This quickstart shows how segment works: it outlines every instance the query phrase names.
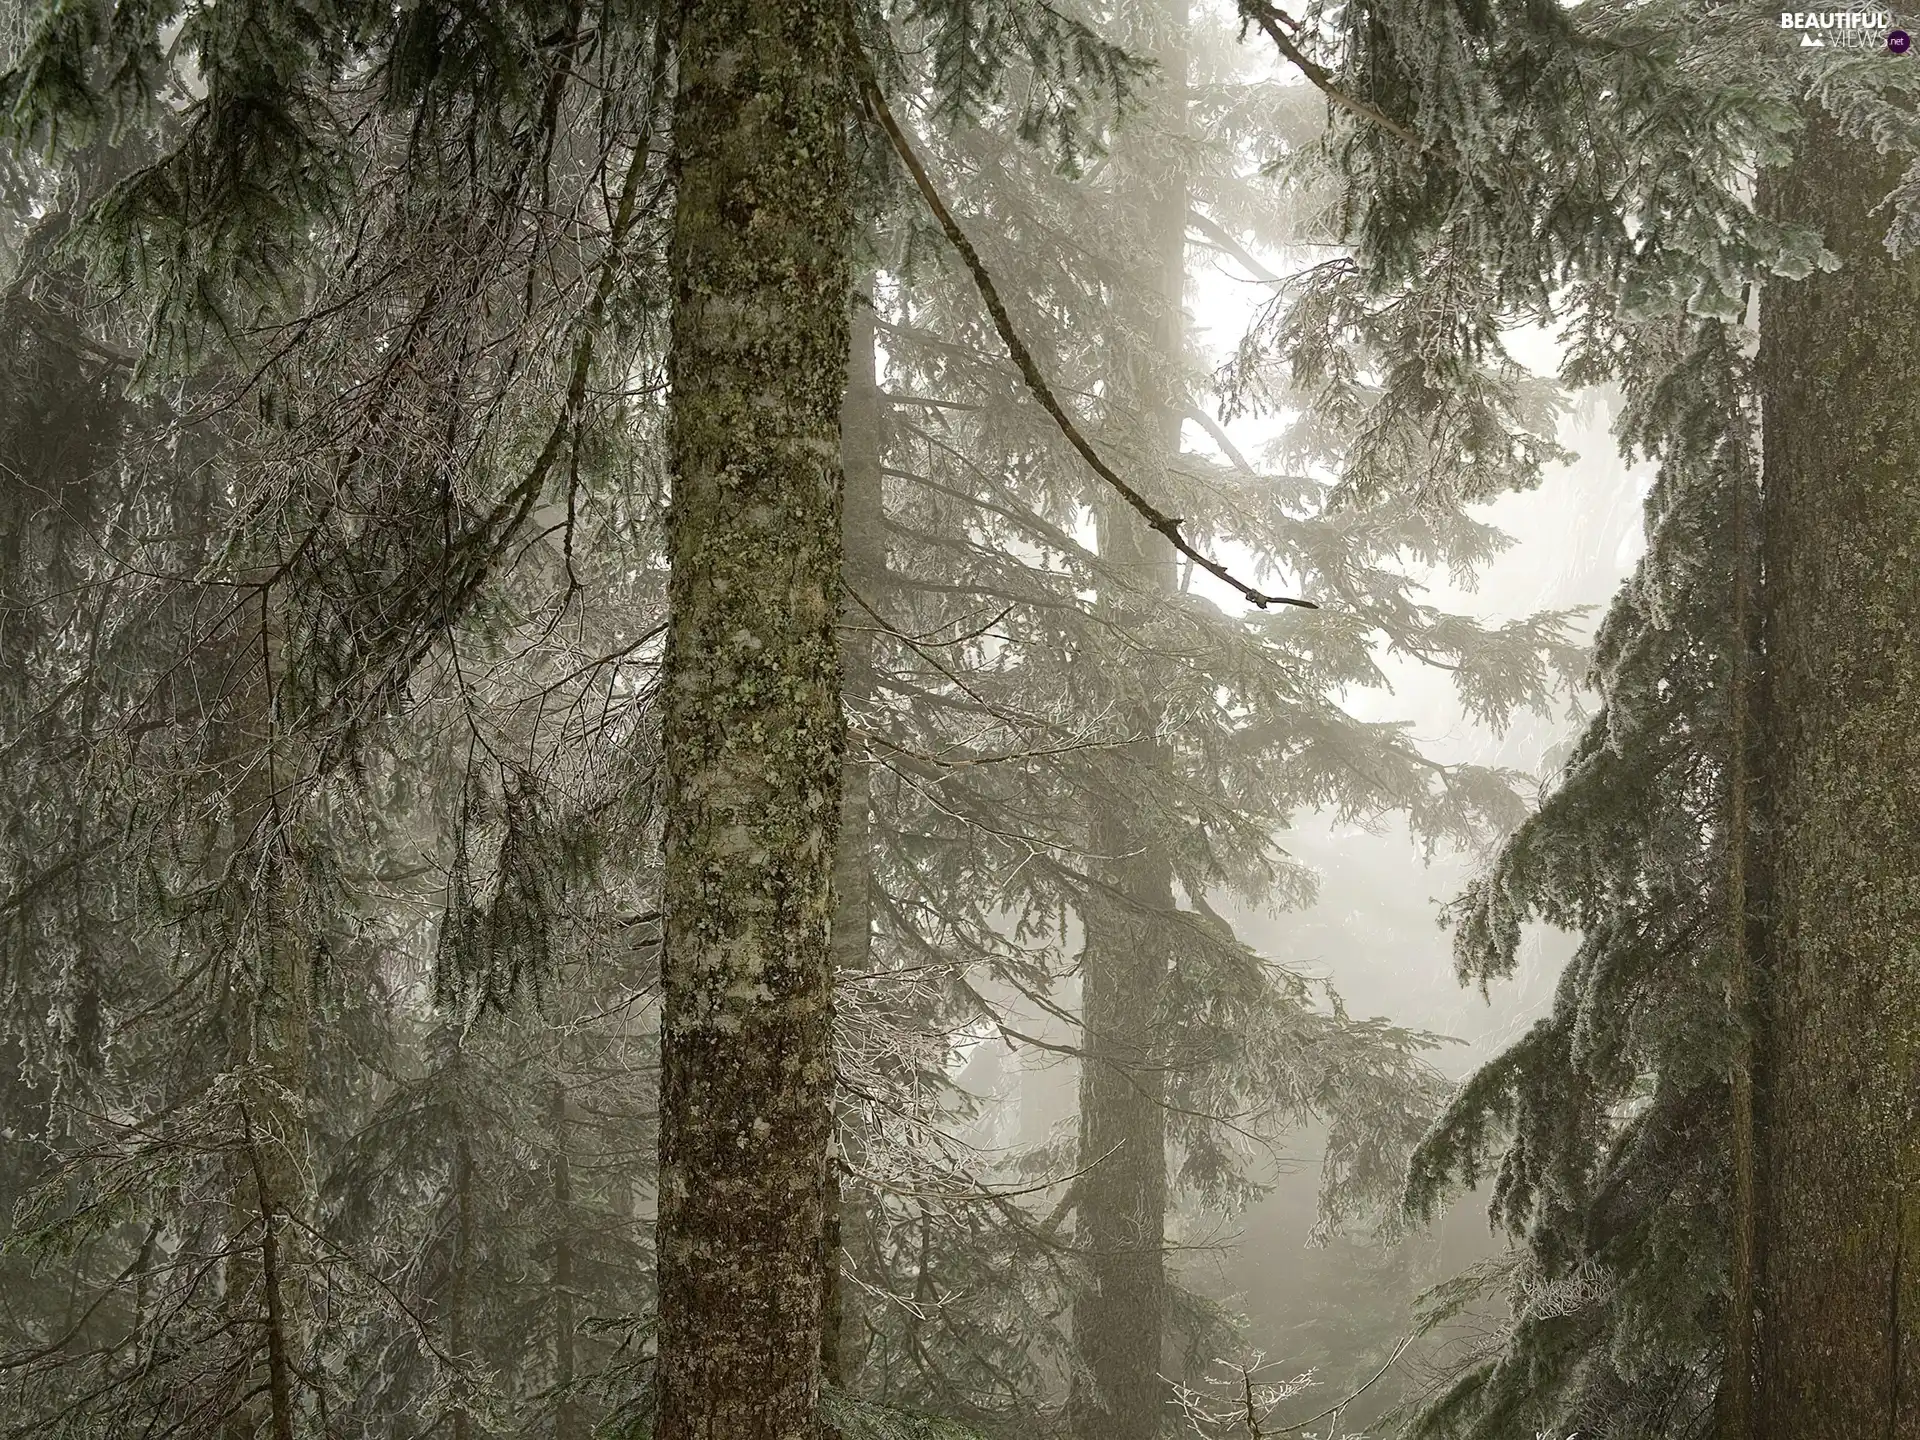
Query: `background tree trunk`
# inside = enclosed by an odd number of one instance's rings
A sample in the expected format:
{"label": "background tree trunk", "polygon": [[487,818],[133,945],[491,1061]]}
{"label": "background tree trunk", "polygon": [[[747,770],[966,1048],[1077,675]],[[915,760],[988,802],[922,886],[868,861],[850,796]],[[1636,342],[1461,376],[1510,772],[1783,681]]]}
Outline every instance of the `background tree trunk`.
{"label": "background tree trunk", "polygon": [[849,239],[844,33],[841,7],[809,0],[774,6],[747,0],[696,0],[682,12],[673,131],[676,205],[672,242],[670,612],[665,674],[666,864],[659,1217],[657,1440],[813,1440],[818,1389],[831,1073],[832,889],[844,732],[836,638],[841,572],[839,420],[848,357]]}
{"label": "background tree trunk", "polygon": [[[1089,818],[1094,876],[1109,892],[1087,907],[1081,969],[1080,1166],[1076,1232],[1087,1274],[1071,1311],[1077,1364],[1068,1415],[1076,1440],[1152,1440],[1169,1418],[1162,1360],[1166,1313],[1164,1226],[1168,1189],[1165,1061],[1156,1042],[1168,959],[1163,918],[1175,909],[1172,866],[1129,794],[1099,796]],[[1186,106],[1186,4],[1153,5],[1144,36],[1163,68],[1149,99],[1155,118],[1130,155],[1126,132],[1116,138],[1114,159],[1123,176],[1117,209],[1147,215],[1151,246],[1129,292],[1145,305],[1122,315],[1125,334],[1112,390],[1118,449],[1153,497],[1155,474],[1178,456],[1184,404],[1178,380],[1184,360],[1186,189],[1163,138],[1183,131]],[[1152,612],[1153,596],[1178,590],[1175,551],[1110,494],[1097,507],[1098,550],[1117,578],[1099,597],[1107,621],[1123,630],[1136,627]],[[1127,717],[1140,765],[1152,765],[1161,718],[1144,655],[1138,700]]]}
{"label": "background tree trunk", "polygon": [[550,1122],[553,1144],[550,1176],[555,1219],[554,1252],[552,1278],[556,1404],[554,1416],[554,1440],[579,1440],[585,1429],[580,1409],[573,1395],[576,1366],[573,1244],[574,1214],[569,1123],[566,1085],[558,1079],[553,1083],[550,1100]]}
{"label": "background tree trunk", "polygon": [[1764,409],[1766,714],[1769,1048],[1761,1070],[1760,1368],[1755,1434],[1789,1440],[1920,1437],[1920,900],[1920,644],[1920,259],[1893,260],[1880,242],[1889,215],[1872,213],[1897,180],[1900,165],[1817,119],[1772,195],[1775,215],[1817,225],[1844,268],[1780,289],[1764,308],[1759,366]]}
{"label": "background tree trunk", "polygon": [[290,836],[277,799],[281,741],[275,687],[281,670],[279,618],[262,597],[259,626],[236,629],[234,645],[245,657],[245,676],[219,724],[216,754],[233,771],[236,796],[229,831],[233,873],[247,877],[234,887],[236,949],[257,967],[251,975],[238,964],[229,973],[227,1002],[232,1008],[227,1060],[241,1078],[236,1090],[238,1146],[226,1156],[229,1248],[224,1267],[225,1306],[265,1376],[256,1381],[252,1364],[237,1375],[242,1393],[224,1426],[228,1440],[252,1439],[264,1430],[276,1440],[294,1440],[299,1390],[296,1374],[306,1333],[302,1234],[286,1220],[307,1210],[307,1133],[297,1102],[308,1081],[313,974],[300,917],[286,913],[297,901]]}
{"label": "background tree trunk", "polygon": [[472,1348],[471,1295],[477,1224],[473,1193],[474,1171],[472,1152],[463,1119],[457,1121],[451,1179],[455,1229],[448,1300],[448,1350],[460,1369],[456,1374],[450,1427],[453,1440],[470,1440],[473,1433],[471,1409],[474,1391],[473,1378],[478,1362]]}
{"label": "background tree trunk", "polygon": [[[841,639],[844,701],[856,712],[874,693],[875,620],[859,601],[878,606],[886,565],[882,470],[882,403],[876,366],[875,317],[870,293],[864,285],[852,304],[848,383],[842,411],[844,577],[851,592],[843,601]],[[872,967],[872,858],[871,791],[868,761],[850,747],[843,763],[833,936],[835,968],[842,977],[866,974]],[[822,1332],[822,1371],[827,1382],[845,1388],[852,1378],[846,1287],[841,1283],[840,1264],[848,1213],[837,1163],[830,1169]]]}

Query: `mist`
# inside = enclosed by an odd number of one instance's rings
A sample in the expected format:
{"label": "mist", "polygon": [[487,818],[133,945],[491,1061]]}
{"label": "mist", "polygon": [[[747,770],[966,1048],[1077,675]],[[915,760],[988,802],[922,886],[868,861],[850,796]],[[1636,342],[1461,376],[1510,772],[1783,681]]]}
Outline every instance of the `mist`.
{"label": "mist", "polygon": [[1920,221],[1910,23],[1886,11],[1776,17],[1725,6],[1043,0],[79,4],[19,2],[0,17],[0,1437],[459,1440],[1661,1440],[1920,1437],[1917,1092],[1920,550]]}

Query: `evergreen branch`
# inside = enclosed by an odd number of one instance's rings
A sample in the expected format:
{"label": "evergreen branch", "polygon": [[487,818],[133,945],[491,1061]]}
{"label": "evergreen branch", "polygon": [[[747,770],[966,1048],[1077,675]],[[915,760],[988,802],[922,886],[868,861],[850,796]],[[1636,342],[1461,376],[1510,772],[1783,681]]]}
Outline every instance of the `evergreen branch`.
{"label": "evergreen branch", "polygon": [[[1078,562],[1088,570],[1100,570],[1101,557],[1040,516],[1020,511],[942,483],[925,474],[896,467],[882,467],[882,475],[904,480],[922,488],[951,498],[1008,521],[1012,526],[1039,540],[1064,559]],[[989,561],[1004,561],[1005,553],[983,544],[939,544],[937,533],[894,522],[889,529],[946,551]],[[1057,572],[1063,579],[1072,578],[1076,571]],[[1006,614],[1019,607],[1011,604]]]}
{"label": "evergreen branch", "polygon": [[1006,349],[1029,389],[1082,459],[1142,517],[1149,528],[1164,536],[1176,550],[1242,595],[1260,610],[1276,604],[1318,610],[1316,602],[1300,598],[1267,594],[1237,578],[1222,564],[1203,553],[1180,533],[1183,521],[1158,510],[1104,461],[1059,399],[1016,329],[985,263],[941,197],[909,139],[888,106],[867,53],[855,35],[849,34],[849,50],[863,98],[939,225],[971,274]]}
{"label": "evergreen branch", "polygon": [[905,643],[917,653],[934,669],[950,682],[996,717],[1014,724],[1018,724],[1018,717],[1001,711],[985,696],[981,694],[951,669],[930,655],[922,643],[899,629],[851,586],[843,581],[843,588],[848,596],[877,623],[883,632],[891,635]]}
{"label": "evergreen branch", "polygon": [[1257,470],[1238,448],[1222,425],[1195,400],[1190,400],[1188,406],[1188,416],[1201,426],[1219,447],[1230,464],[1249,478],[1260,478]]}
{"label": "evergreen branch", "polygon": [[271,1401],[270,1413],[274,1440],[293,1440],[293,1409],[295,1402],[284,1314],[279,1255],[275,1222],[281,1208],[276,1202],[259,1153],[259,1144],[245,1103],[238,1106],[244,1135],[244,1150],[255,1182],[257,1203],[261,1226],[261,1281],[266,1312],[265,1323],[268,1358],[267,1390]]}
{"label": "evergreen branch", "polygon": [[1330,72],[1305,55],[1283,31],[1280,21],[1295,24],[1290,17],[1264,0],[1237,0],[1242,21],[1256,24],[1268,35],[1282,55],[1304,74],[1308,80],[1336,105],[1361,118],[1380,126],[1417,149],[1424,148],[1417,134],[1369,103],[1349,95],[1337,87]]}
{"label": "evergreen branch", "polygon": [[862,737],[929,766],[955,770],[998,764],[1051,758],[1062,755],[1096,749],[1118,749],[1131,743],[1128,739],[1101,740],[1086,738],[1073,743],[972,756],[959,759],[948,759],[901,745],[876,732]]}
{"label": "evergreen branch", "polygon": [[[101,1288],[93,1300],[57,1339],[35,1349],[0,1356],[0,1371],[26,1368],[61,1352],[81,1333],[95,1314],[141,1266],[149,1261],[152,1239],[159,1227],[157,1220],[150,1226],[147,1241],[140,1251],[109,1283]],[[106,1353],[103,1347],[89,1354]]]}

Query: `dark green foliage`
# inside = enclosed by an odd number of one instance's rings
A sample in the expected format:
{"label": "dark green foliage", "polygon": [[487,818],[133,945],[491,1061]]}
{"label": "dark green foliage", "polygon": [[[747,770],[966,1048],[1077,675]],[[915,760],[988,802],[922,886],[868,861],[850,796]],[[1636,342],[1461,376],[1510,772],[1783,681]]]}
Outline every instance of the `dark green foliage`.
{"label": "dark green foliage", "polygon": [[1077,161],[1098,131],[1103,110],[1124,102],[1152,71],[1152,64],[1111,41],[1085,20],[1046,0],[911,0],[894,19],[925,36],[934,112],[950,130],[1007,116],[1021,140],[1047,145],[1068,164]]}
{"label": "dark green foliage", "polygon": [[821,1415],[832,1433],[844,1440],[979,1440],[978,1432],[952,1420],[923,1415],[882,1405],[829,1389],[822,1396]]}
{"label": "dark green foliage", "polygon": [[[630,1171],[651,1148],[646,916],[652,895],[646,675],[657,620],[647,408],[617,382],[645,370],[659,229],[659,154],[649,139],[660,63],[643,16],[587,45],[578,9],[478,26],[478,11],[440,17],[440,60],[373,85],[382,13],[226,5],[188,15],[84,5],[50,8],[7,88],[17,132],[47,140],[64,173],[10,168],[48,213],[8,254],[5,680],[5,1032],[23,1084],[7,1121],[8,1253],[0,1408],[21,1434],[225,1433],[363,1423],[374,1432],[582,1429],[625,1397],[599,1385],[619,1357],[584,1324],[646,1305],[648,1264]],[[564,1003],[468,1041],[431,1014],[432,981],[460,1012],[549,972],[567,977]],[[448,904],[479,923],[434,924]]]}

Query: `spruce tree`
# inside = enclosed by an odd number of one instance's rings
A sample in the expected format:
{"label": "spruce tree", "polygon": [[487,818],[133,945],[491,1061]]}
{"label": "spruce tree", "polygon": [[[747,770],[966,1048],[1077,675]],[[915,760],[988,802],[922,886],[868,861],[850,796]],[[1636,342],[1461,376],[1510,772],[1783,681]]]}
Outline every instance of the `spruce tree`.
{"label": "spruce tree", "polygon": [[[1888,1280],[1887,1305],[1854,1321],[1846,1359],[1821,1341],[1823,1323],[1775,1287],[1814,1253],[1834,1258],[1831,1205],[1788,1238],[1769,1190],[1794,1125],[1843,1134],[1853,1116],[1809,1090],[1787,1111],[1776,1088],[1817,972],[1823,1004],[1851,993],[1840,968],[1821,968],[1803,935],[1848,927],[1839,898],[1880,874],[1861,860],[1791,921],[1779,909],[1809,857],[1783,853],[1773,799],[1817,753],[1804,747],[1848,706],[1795,689],[1788,658],[1826,528],[1802,480],[1805,377],[1823,376],[1829,415],[1844,414],[1846,358],[1903,335],[1898,319],[1866,317],[1866,297],[1912,283],[1876,246],[1911,239],[1911,192],[1892,156],[1912,150],[1906,74],[1877,55],[1799,46],[1768,17],[1721,7],[1493,10],[1415,5],[1306,37],[1308,73],[1339,113],[1328,144],[1342,174],[1342,217],[1373,288],[1427,294],[1469,345],[1523,316],[1564,322],[1571,380],[1621,382],[1623,445],[1657,461],[1645,557],[1601,629],[1593,672],[1604,703],[1545,802],[1458,906],[1461,975],[1482,983],[1511,971],[1523,921],[1536,916],[1583,933],[1548,1018],[1465,1085],[1416,1158],[1410,1197],[1418,1210],[1498,1158],[1493,1214],[1525,1242],[1508,1264],[1476,1277],[1505,1289],[1513,1314],[1501,1342],[1472,1356],[1424,1413],[1424,1433],[1498,1436],[1526,1430],[1699,1435],[1720,1419],[1726,1434],[1772,1433],[1768,1408],[1799,1403],[1797,1426],[1899,1423],[1891,1368],[1907,1323],[1890,1299],[1898,1256],[1852,1240],[1843,1249]],[[1884,613],[1902,591],[1863,573],[1846,603]],[[1240,9],[1286,53],[1299,53],[1280,12],[1252,2]],[[1422,359],[1436,397],[1464,392],[1445,346]],[[1771,1389],[1749,1398],[1745,1357],[1756,1320]],[[1806,337],[1790,317],[1807,304],[1851,321]],[[1824,158],[1786,184],[1773,175],[1800,143]],[[1885,425],[1867,442],[1833,420],[1825,448],[1884,447]],[[1882,495],[1858,523],[1906,525],[1903,504]],[[1753,365],[1745,323],[1758,285],[1765,362]],[[1865,766],[1882,743],[1860,729],[1848,763]],[[1867,1046],[1886,1039],[1882,1021],[1855,1011]],[[1436,1300],[1443,1315],[1474,1288],[1471,1277]],[[1755,513],[1765,508],[1767,543],[1754,554]]]}
{"label": "spruce tree", "polygon": [[[1119,787],[1089,793],[1086,839],[1090,883],[1082,907],[1085,941],[1080,955],[1079,1164],[1091,1167],[1078,1182],[1074,1231],[1086,1272],[1074,1295],[1072,1329],[1075,1363],[1068,1421],[1077,1440],[1154,1440],[1167,1421],[1163,1374],[1168,1311],[1165,1228],[1168,1209],[1168,1064],[1178,1062],[1160,1045],[1171,946],[1157,927],[1176,907],[1175,872],[1165,838],[1137,813],[1134,795]],[[1187,399],[1180,385],[1184,346],[1189,199],[1177,151],[1185,137],[1188,86],[1185,5],[1149,8],[1130,28],[1137,47],[1158,66],[1148,100],[1161,153],[1126,143],[1135,130],[1124,124],[1111,156],[1118,204],[1141,215],[1142,249],[1115,290],[1126,311],[1112,343],[1113,365],[1103,384],[1107,437],[1150,495],[1165,489],[1164,470],[1178,459]],[[1138,688],[1118,717],[1142,768],[1151,768],[1169,718],[1159,697],[1168,685],[1144,628],[1154,611],[1179,595],[1178,557],[1115,495],[1096,499],[1094,540],[1103,573],[1093,612],[1118,640],[1136,642]]]}
{"label": "spruce tree", "polygon": [[[1154,1042],[1123,1070],[1114,1052],[1086,1068],[1126,1102],[1166,1085],[1165,1101],[1134,1106],[1167,1129],[1169,1144],[1133,1147],[1123,1174],[1105,1146],[1056,1148],[1002,1179],[961,1145],[941,1170],[877,1175],[915,1196],[899,1202],[874,1183],[857,1264],[900,1300],[878,1307],[867,1357],[884,1392],[925,1408],[1044,1405],[1064,1362],[1083,1417],[1097,1410],[1085,1366],[1045,1304],[1052,1270],[1069,1261],[1085,1315],[1110,1304],[1113,1326],[1148,1363],[1117,1366],[1141,1424],[1165,1423],[1161,1374],[1184,1349],[1227,1344],[1212,1319],[1165,1278],[1164,1198],[1140,1212],[1141,1189],[1198,1194],[1229,1207],[1252,1191],[1240,1142],[1317,1110],[1336,1118],[1328,1207],[1338,1213],[1394,1172],[1388,1156],[1408,1132],[1402,1104],[1420,1092],[1419,1037],[1315,1011],[1313,986],[1238,945],[1207,904],[1211,889],[1292,894],[1307,878],[1272,849],[1273,828],[1306,796],[1370,814],[1405,806],[1425,833],[1464,835],[1513,804],[1502,776],[1428,764],[1392,727],[1357,725],[1323,698],[1338,676],[1366,684],[1368,628],[1461,667],[1463,690],[1495,713],[1540,697],[1555,650],[1553,616],[1496,636],[1408,601],[1391,552],[1408,545],[1470,567],[1499,537],[1438,505],[1422,511],[1378,485],[1363,519],[1322,517],[1327,481],[1169,450],[1149,437],[1200,408],[1205,383],[1177,339],[1181,300],[1122,258],[1167,249],[1168,217],[1139,207],[1128,167],[1192,180],[1208,224],[1294,238],[1271,195],[1231,171],[1241,153],[1286,145],[1251,107],[1264,92],[1233,77],[1200,89],[1211,135],[1168,134],[1156,78],[1079,176],[1022,150],[1002,128],[941,132],[925,157],[1039,363],[1116,465],[1202,536],[1241,536],[1354,614],[1230,618],[1175,583],[1157,598],[1084,527],[1118,520],[1002,352],[963,267],[936,285],[933,255],[909,238],[900,277],[880,292],[888,367],[888,566],[864,625],[891,653],[861,740],[874,765],[878,993],[917,986],[930,1014],[1019,1048],[1076,1047],[1030,1025],[1031,1013],[1075,1020],[1059,916],[1105,910],[1144,932],[1110,958],[1143,970],[1173,960],[1152,1011],[1115,1006]],[[1090,842],[1088,816],[1128,811],[1181,867],[1163,905],[1122,901],[1102,871],[1127,851]],[[1349,417],[1366,414],[1365,386],[1323,365],[1333,410],[1297,432],[1301,468],[1337,474]],[[1066,1221],[1082,1203],[1123,1216],[1144,1244],[1072,1249]],[[1538,439],[1510,460],[1471,457],[1489,492],[1527,478],[1552,447]],[[1539,387],[1515,386],[1511,370],[1488,375],[1487,404],[1537,421]],[[1129,1267],[1165,1311],[1093,1293],[1100,1266]],[[1049,1169],[1084,1173],[1046,1199],[996,1207],[993,1189],[1030,1189]],[[1265,369],[1245,382],[1277,397],[1290,383]],[[1383,345],[1404,310],[1364,337]],[[951,1089],[929,1063],[923,1090]],[[974,1102],[955,1095],[956,1129]],[[956,1170],[985,1192],[969,1201]],[[965,1306],[941,1293],[992,1297]]]}
{"label": "spruce tree", "polygon": [[[584,926],[649,883],[584,885],[628,801],[644,814],[646,746],[631,747],[636,655],[647,643],[650,531],[635,445],[647,419],[618,383],[646,367],[643,312],[660,156],[649,140],[663,47],[649,44],[645,12],[585,48],[578,6],[489,29],[478,16],[336,12],[320,27],[276,7],[205,6],[162,49],[157,11],[46,7],[5,79],[15,134],[47,139],[64,184],[41,198],[61,245],[27,246],[12,296],[61,321],[57,350],[86,358],[117,417],[71,478],[59,475],[61,379],[25,349],[7,481],[52,503],[6,508],[24,563],[10,614],[42,617],[8,659],[25,725],[9,728],[20,828],[7,852],[11,1037],[42,1032],[51,984],[76,1018],[29,1065],[38,1107],[21,1136],[49,1156],[7,1242],[56,1272],[58,1295],[20,1316],[4,1406],[25,1430],[311,1433],[349,1415],[378,1427],[484,1427],[488,1339],[526,1333],[490,1305],[479,1261],[491,1145],[525,1154],[527,1134],[487,1128],[472,1084],[447,1084],[426,1112],[448,1123],[446,1164],[427,1163],[382,1101],[414,1089],[437,928],[449,1004],[507,996],[575,944],[561,911]],[[445,1278],[396,1273],[421,1196],[405,1182],[444,1184],[454,1217]],[[408,1346],[445,1358],[444,1321],[467,1352],[419,1388],[377,1367]],[[395,1179],[394,1210],[370,1227],[350,1192],[358,1163]],[[647,1304],[631,1255],[617,1269],[624,1304]],[[553,1393],[516,1358],[505,1389]],[[406,882],[431,875],[444,882],[430,905]],[[42,964],[70,936],[77,965]]]}

